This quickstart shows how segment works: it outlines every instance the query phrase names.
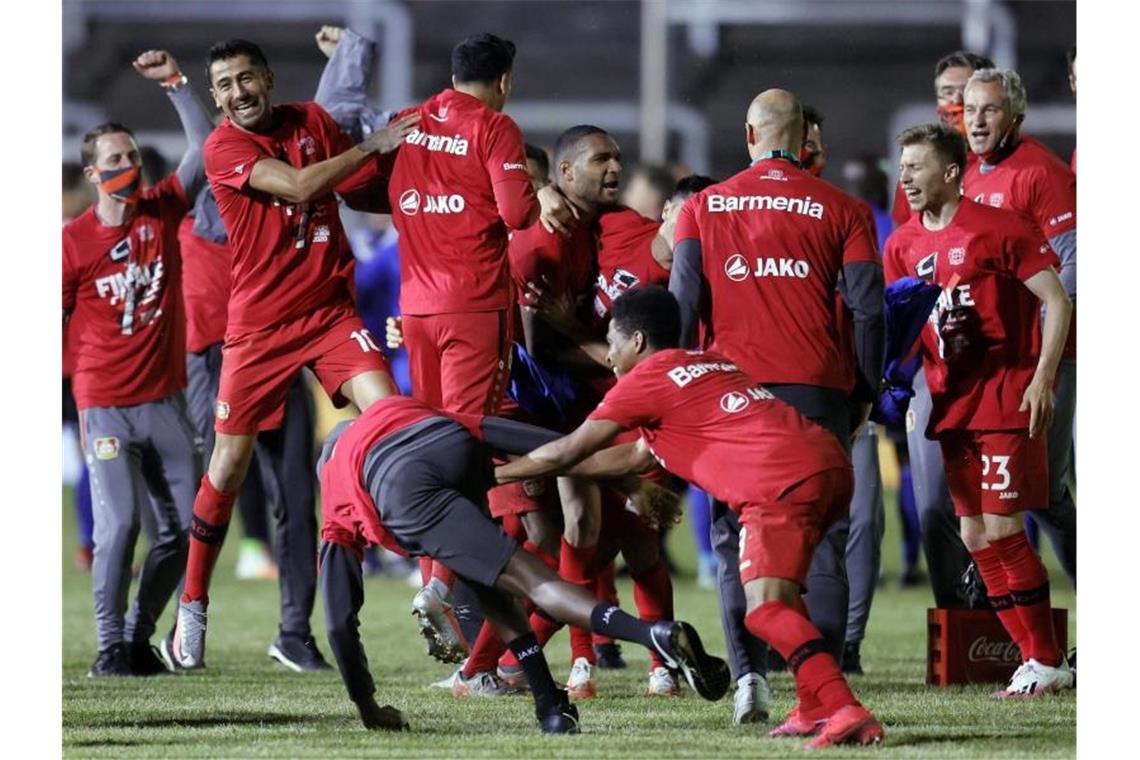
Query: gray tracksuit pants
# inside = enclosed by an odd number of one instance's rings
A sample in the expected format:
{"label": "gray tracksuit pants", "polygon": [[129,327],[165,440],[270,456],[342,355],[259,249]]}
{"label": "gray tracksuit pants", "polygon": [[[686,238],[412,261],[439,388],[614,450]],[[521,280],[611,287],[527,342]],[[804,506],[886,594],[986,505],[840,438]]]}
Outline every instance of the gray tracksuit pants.
{"label": "gray tracksuit pants", "polygon": [[[189,418],[184,394],[179,392],[164,399],[132,406],[88,408],[80,412],[82,439],[90,476],[94,523],[94,549],[92,581],[98,647],[101,651],[116,643],[146,641],[154,634],[157,621],[178,585],[185,569],[189,527],[195,495],[202,472],[202,443]],[[140,525],[152,543],[141,568],[136,598],[127,612],[131,565]]]}
{"label": "gray tracksuit pants", "polygon": [[850,529],[846,549],[846,566],[850,590],[845,640],[851,643],[860,643],[864,637],[881,565],[881,544],[885,528],[885,515],[881,474],[879,464],[877,427],[869,422],[854,442],[852,457],[855,474],[855,489],[850,510]]}

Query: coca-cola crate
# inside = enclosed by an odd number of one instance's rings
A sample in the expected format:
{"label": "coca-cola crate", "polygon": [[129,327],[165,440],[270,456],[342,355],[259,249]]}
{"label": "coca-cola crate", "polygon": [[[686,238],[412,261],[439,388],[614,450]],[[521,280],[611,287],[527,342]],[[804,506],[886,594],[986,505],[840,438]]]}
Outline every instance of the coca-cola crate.
{"label": "coca-cola crate", "polygon": [[[926,683],[939,686],[969,683],[1003,683],[1008,681],[1021,661],[1020,649],[1011,640],[996,614],[989,610],[963,609],[928,609],[928,657]],[[1066,609],[1053,609],[1053,622],[1057,641],[1063,652],[1068,650],[1068,613]]]}

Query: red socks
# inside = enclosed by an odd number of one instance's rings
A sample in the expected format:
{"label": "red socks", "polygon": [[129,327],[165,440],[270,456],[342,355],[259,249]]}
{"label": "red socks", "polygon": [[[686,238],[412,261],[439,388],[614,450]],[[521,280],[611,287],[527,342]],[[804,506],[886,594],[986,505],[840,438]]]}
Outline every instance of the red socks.
{"label": "red socks", "polygon": [[[645,621],[672,620],[674,616],[673,603],[673,589],[668,569],[663,559],[659,558],[656,564],[647,570],[630,576],[634,584],[634,600],[641,619]],[[652,668],[663,667],[664,663],[656,651],[651,649]]]}
{"label": "red socks", "polygon": [[1028,649],[1022,648],[1023,657],[1032,658],[1046,665],[1058,666],[1062,658],[1053,627],[1047,572],[1040,558],[1031,548],[1024,530],[1014,534],[990,541],[990,546],[998,556],[1006,574],[1007,585],[1017,613],[1024,628]]}
{"label": "red socks", "polygon": [[[595,580],[593,573],[595,569],[597,550],[597,546],[585,547],[574,547],[563,538],[561,545],[561,554],[559,566],[561,576],[567,581],[592,591]],[[592,664],[596,662],[590,631],[571,626],[570,630],[571,648],[571,661],[583,656]]]}
{"label": "red socks", "polygon": [[184,589],[181,600],[187,602],[198,600],[208,604],[208,590],[212,573],[226,533],[232,514],[237,492],[222,492],[214,488],[207,475],[203,475],[194,503]]}
{"label": "red socks", "polygon": [[[801,714],[808,719],[825,718],[845,706],[859,704],[847,684],[835,660],[828,652],[821,634],[804,615],[781,601],[776,600],[765,603],[745,616],[747,630],[766,641],[784,657],[795,679]],[[816,707],[821,712],[813,714]]]}
{"label": "red socks", "polygon": [[1019,647],[1023,660],[1027,657],[1028,644],[1026,631],[1009,590],[1006,572],[996,551],[991,544],[976,552],[970,553],[986,586],[989,603],[1015,644]]}
{"label": "red socks", "polygon": [[500,658],[507,648],[488,621],[484,620],[466,663],[462,670],[462,677],[467,680],[479,672],[488,671],[494,671]]}

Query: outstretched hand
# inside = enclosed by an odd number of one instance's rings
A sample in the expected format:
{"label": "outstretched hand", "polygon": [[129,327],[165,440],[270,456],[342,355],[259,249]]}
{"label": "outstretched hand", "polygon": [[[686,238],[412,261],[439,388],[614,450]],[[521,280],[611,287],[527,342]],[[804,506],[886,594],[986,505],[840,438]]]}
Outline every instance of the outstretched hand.
{"label": "outstretched hand", "polygon": [[168,52],[164,50],[148,50],[137,57],[132,64],[134,69],[142,76],[153,81],[163,82],[181,73],[175,58]]}

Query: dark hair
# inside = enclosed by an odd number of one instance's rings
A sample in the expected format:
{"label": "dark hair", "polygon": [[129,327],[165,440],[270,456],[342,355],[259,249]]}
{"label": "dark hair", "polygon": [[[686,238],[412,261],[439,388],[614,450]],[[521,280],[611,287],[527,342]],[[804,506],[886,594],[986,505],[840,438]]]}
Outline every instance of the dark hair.
{"label": "dark hair", "polygon": [[1075,44],[1067,48],[1065,56],[1068,70],[1071,73],[1075,61],[1077,56],[1077,48]]}
{"label": "dark hair", "polygon": [[716,183],[712,178],[702,175],[694,174],[684,177],[677,181],[672,193],[671,198],[687,198],[695,194]]}
{"label": "dark hair", "polygon": [[233,39],[225,41],[217,42],[208,50],[206,66],[206,81],[211,87],[213,83],[211,69],[213,63],[220,60],[228,60],[243,55],[247,57],[253,65],[267,69],[269,68],[267,59],[259,46],[252,42],[244,39]]}
{"label": "dark hair", "polygon": [[941,123],[930,123],[909,128],[903,131],[898,138],[898,142],[901,147],[917,144],[924,144],[930,146],[935,152],[947,165],[955,164],[959,167],[960,176],[965,174],[967,161],[967,148],[966,141],[959,132],[951,127]]}
{"label": "dark hair", "polygon": [[568,155],[575,154],[582,140],[590,135],[599,134],[608,136],[607,132],[599,127],[586,124],[569,127],[557,137],[554,149],[554,166],[559,166],[563,160],[567,160]]}
{"label": "dark hair", "polygon": [[636,331],[641,331],[647,338],[650,345],[655,349],[676,348],[679,343],[681,326],[680,307],[674,296],[666,289],[658,285],[650,285],[631,289],[617,298],[612,305],[612,319],[616,327],[623,335],[630,336]]}
{"label": "dark hair", "polygon": [[457,44],[453,49],[451,55],[451,72],[457,82],[493,82],[512,69],[517,47],[509,41],[488,33],[483,33],[468,37]]}
{"label": "dark hair", "polygon": [[157,183],[169,173],[168,162],[159,150],[151,146],[143,146],[139,149],[142,166],[142,170],[145,181],[152,185]]}
{"label": "dark hair", "polygon": [[81,144],[81,165],[86,166],[93,165],[95,161],[95,143],[98,138],[104,135],[116,133],[124,133],[135,139],[133,131],[127,127],[117,122],[106,122],[95,127],[83,136]]}
{"label": "dark hair", "polygon": [[545,150],[535,145],[527,143],[524,147],[525,155],[526,159],[535,161],[538,165],[540,169],[544,179],[549,179],[550,165],[549,158]]}
{"label": "dark hair", "polygon": [[943,56],[935,65],[935,78],[941,75],[947,68],[956,67],[966,67],[975,70],[995,67],[994,62],[987,57],[963,50],[958,50]]}
{"label": "dark hair", "polygon": [[67,162],[62,163],[62,188],[63,192],[76,189],[82,185],[85,181],[85,176],[83,172],[83,166],[74,162]]}
{"label": "dark hair", "polygon": [[655,164],[639,164],[634,169],[632,175],[642,175],[654,189],[658,191],[662,198],[668,199],[675,186],[675,180],[672,174],[666,167]]}
{"label": "dark hair", "polygon": [[803,120],[805,125],[814,124],[821,128],[824,121],[824,116],[816,109],[809,105],[802,105]]}

